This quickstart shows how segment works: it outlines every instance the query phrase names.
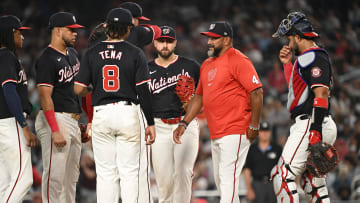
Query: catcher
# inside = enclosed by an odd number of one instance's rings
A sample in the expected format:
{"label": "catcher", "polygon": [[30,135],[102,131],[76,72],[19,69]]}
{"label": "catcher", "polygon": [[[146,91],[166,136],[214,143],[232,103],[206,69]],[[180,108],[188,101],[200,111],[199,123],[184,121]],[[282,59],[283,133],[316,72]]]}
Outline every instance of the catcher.
{"label": "catcher", "polygon": [[[337,134],[337,130],[336,125],[329,113],[329,102],[330,88],[332,84],[332,78],[331,63],[327,52],[316,44],[316,40],[319,36],[314,30],[310,22],[303,13],[297,12],[292,12],[282,21],[273,37],[286,37],[288,41],[288,45],[284,45],[280,51],[279,58],[283,64],[285,76],[289,89],[287,106],[290,112],[293,123],[290,129],[290,135],[284,147],[282,155],[278,163],[271,172],[272,179],[276,196],[278,202],[299,202],[299,195],[296,188],[295,177],[301,175],[301,184],[305,192],[308,202],[317,203],[326,203],[330,201],[324,176],[337,165],[338,157],[335,148],[331,146],[335,141]],[[293,53],[298,56],[293,65],[292,63]]]}
{"label": "catcher", "polygon": [[152,94],[153,112],[155,119],[155,127],[157,134],[157,140],[152,146],[152,162],[159,193],[159,202],[170,202],[177,203],[190,202],[192,181],[193,169],[197,155],[199,140],[199,128],[196,120],[191,122],[187,127],[186,136],[184,136],[183,145],[178,145],[173,142],[172,135],[173,130],[175,129],[185,113],[186,106],[194,93],[195,85],[198,81],[200,72],[200,65],[192,60],[186,58],[175,54],[174,51],[177,42],[175,30],[171,27],[167,26],[161,26],[161,36],[155,39],[154,46],[158,54],[156,58],[148,63],[151,78],[150,89]]}

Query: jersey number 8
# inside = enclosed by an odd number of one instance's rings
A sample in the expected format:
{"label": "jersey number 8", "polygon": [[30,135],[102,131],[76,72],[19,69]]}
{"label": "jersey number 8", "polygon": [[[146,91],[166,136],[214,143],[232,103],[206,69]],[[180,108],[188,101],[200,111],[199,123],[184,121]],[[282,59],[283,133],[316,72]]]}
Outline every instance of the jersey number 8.
{"label": "jersey number 8", "polygon": [[107,65],[102,68],[103,84],[103,89],[107,92],[115,92],[119,90],[120,86],[119,71],[119,67],[115,65]]}

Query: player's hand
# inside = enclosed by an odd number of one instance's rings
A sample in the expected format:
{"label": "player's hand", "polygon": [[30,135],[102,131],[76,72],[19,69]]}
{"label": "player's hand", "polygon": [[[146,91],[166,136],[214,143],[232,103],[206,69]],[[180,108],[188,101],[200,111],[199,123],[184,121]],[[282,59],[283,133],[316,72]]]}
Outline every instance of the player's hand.
{"label": "player's hand", "polygon": [[61,131],[56,131],[58,132],[53,132],[52,134],[52,138],[53,142],[56,147],[64,147],[66,145],[66,141],[64,136],[59,132]]}
{"label": "player's hand", "polygon": [[155,141],[156,134],[155,133],[155,126],[153,125],[146,127],[145,132],[145,140],[147,145],[150,145],[154,143]]}
{"label": "player's hand", "polygon": [[259,132],[259,130],[255,130],[248,128],[247,133],[246,135],[249,140],[251,144],[258,136]]}
{"label": "player's hand", "polygon": [[173,135],[173,139],[175,143],[180,144],[181,144],[181,143],[180,139],[183,134],[184,134],[185,130],[186,130],[184,126],[180,125],[174,130]]}
{"label": "player's hand", "polygon": [[279,58],[282,64],[287,64],[291,62],[292,57],[292,53],[290,47],[288,45],[284,45],[280,51],[279,56]]}
{"label": "player's hand", "polygon": [[83,143],[84,143],[88,142],[91,138],[91,123],[86,124],[88,125],[81,124],[79,125],[81,132],[81,139]]}
{"label": "player's hand", "polygon": [[252,188],[248,188],[246,196],[247,200],[252,201],[254,200],[256,195],[255,194],[253,189]]}
{"label": "player's hand", "polygon": [[23,129],[23,133],[25,138],[27,142],[27,144],[25,144],[29,147],[35,147],[37,145],[37,141],[36,137],[31,131],[28,126],[25,126]]}

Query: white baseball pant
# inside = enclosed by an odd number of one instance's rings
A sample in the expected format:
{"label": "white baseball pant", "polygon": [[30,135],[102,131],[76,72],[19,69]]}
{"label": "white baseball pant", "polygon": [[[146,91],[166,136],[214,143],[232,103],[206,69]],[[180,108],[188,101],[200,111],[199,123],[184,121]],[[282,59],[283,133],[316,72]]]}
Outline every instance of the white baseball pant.
{"label": "white baseball pant", "polygon": [[215,183],[220,194],[220,203],[239,203],[239,180],[241,172],[245,162],[250,145],[250,141],[247,139],[246,134],[232,134],[234,135],[229,135],[216,139],[211,139],[212,158],[213,162]]}
{"label": "white baseball pant", "polygon": [[156,179],[159,197],[159,203],[182,203],[186,202],[190,203],[191,198],[193,170],[195,162],[197,157],[199,145],[199,128],[197,119],[194,119],[189,125],[181,139],[182,144],[176,144],[173,140],[173,132],[178,126],[178,124],[166,124],[161,119],[155,118],[156,140],[151,146],[152,156],[152,163]]}
{"label": "white baseball pant", "polygon": [[94,107],[94,115],[92,125],[92,142],[96,167],[97,179],[97,202],[118,203],[120,195],[120,186],[121,192],[122,203],[137,203],[139,194],[139,181],[140,143],[140,126],[138,114],[138,106],[133,104],[128,105],[124,100],[118,102]]}
{"label": "white baseball pant", "polygon": [[141,138],[140,141],[140,161],[139,182],[139,203],[152,203],[153,201],[150,191],[150,186],[151,188],[150,181],[150,146],[146,145],[145,136],[145,128],[147,127],[147,123],[143,113],[140,107],[140,105],[138,105],[138,113],[140,121]]}
{"label": "white baseball pant", "polygon": [[[311,123],[311,118],[301,119],[303,115],[300,115],[295,118],[295,122],[290,129],[290,134],[284,147],[281,158],[276,166],[272,169],[271,175],[273,182],[275,194],[277,195],[278,202],[286,202],[295,203],[299,202],[299,196],[295,181],[296,176],[301,175],[306,171],[306,163],[308,155],[309,135],[309,130]],[[337,131],[336,125],[331,116],[326,116],[322,124],[322,141],[332,144],[336,141]],[[322,187],[320,191],[319,197],[328,195],[326,185],[321,184],[326,180],[314,180],[314,183],[322,183],[313,187]],[[325,200],[321,202],[327,202],[330,200]],[[311,194],[306,196],[311,198]]]}
{"label": "white baseball pant", "polygon": [[0,150],[1,148],[0,157],[0,202],[12,203],[16,203],[21,202],[31,186],[33,181],[32,169],[31,160],[31,151],[30,147],[25,146],[27,142],[23,134],[23,130],[22,129],[14,117],[9,118],[0,119]]}
{"label": "white baseball pant", "polygon": [[42,201],[45,203],[49,202],[54,203],[58,202],[61,203],[65,202],[68,203],[75,203],[76,185],[79,175],[79,164],[81,152],[81,145],[82,147],[80,131],[77,120],[73,118],[71,113],[62,113],[56,112],[55,115],[60,131],[65,138],[67,143],[63,148],[57,147],[52,143],[51,130],[44,115],[43,111],[39,111],[35,123],[35,127],[37,135],[41,143],[43,164],[42,187]]}

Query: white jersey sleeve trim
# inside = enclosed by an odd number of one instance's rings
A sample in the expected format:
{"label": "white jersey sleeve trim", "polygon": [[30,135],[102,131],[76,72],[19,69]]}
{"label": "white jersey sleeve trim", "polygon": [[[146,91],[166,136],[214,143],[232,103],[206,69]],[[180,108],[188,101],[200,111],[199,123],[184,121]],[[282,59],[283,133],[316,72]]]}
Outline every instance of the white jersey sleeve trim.
{"label": "white jersey sleeve trim", "polygon": [[5,85],[3,84],[6,84],[8,82],[12,82],[17,83],[17,81],[12,79],[8,79],[4,81],[0,84],[3,86]]}
{"label": "white jersey sleeve trim", "polygon": [[89,86],[85,84],[77,81],[74,81],[74,84],[79,85],[83,87],[87,87]]}
{"label": "white jersey sleeve trim", "polygon": [[307,67],[315,61],[316,56],[314,51],[309,51],[311,52],[308,52],[298,57],[298,62],[301,68],[305,68]]}
{"label": "white jersey sleeve trim", "polygon": [[149,80],[146,80],[136,83],[136,86],[146,83],[150,82],[151,80],[152,79],[147,79]]}
{"label": "white jersey sleeve trim", "polygon": [[47,83],[38,83],[37,86],[43,86],[54,87],[54,85]]}
{"label": "white jersey sleeve trim", "polygon": [[328,89],[330,88],[326,85],[322,84],[318,83],[320,84],[315,84],[311,85],[311,88],[318,87],[324,87]]}

